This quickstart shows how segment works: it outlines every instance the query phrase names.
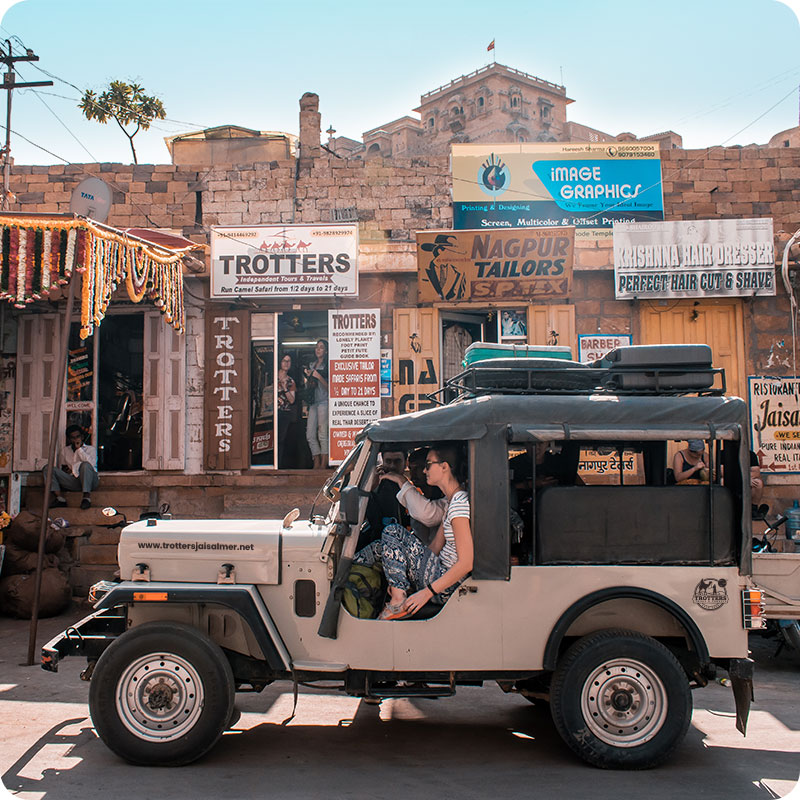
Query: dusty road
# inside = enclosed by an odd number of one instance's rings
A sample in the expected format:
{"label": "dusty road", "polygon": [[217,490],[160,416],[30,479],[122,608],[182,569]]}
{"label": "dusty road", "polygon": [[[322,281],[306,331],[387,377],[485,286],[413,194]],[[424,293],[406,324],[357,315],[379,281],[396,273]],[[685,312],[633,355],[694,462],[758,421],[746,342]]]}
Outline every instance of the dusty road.
{"label": "dusty road", "polygon": [[[629,773],[601,771],[582,765],[562,743],[552,725],[547,707],[534,707],[520,697],[504,695],[495,685],[460,690],[454,698],[438,700],[389,700],[376,707],[347,697],[303,689],[294,721],[284,727],[280,724],[291,712],[292,698],[290,686],[269,687],[260,695],[238,695],[241,718],[203,761],[181,769],[131,767],[111,753],[94,735],[86,706],[88,687],[78,676],[85,663],[67,658],[56,675],[24,665],[29,623],[0,618],[0,772],[3,784],[15,797],[50,800],[165,800],[173,798],[356,798],[364,800],[450,798],[534,797],[539,800],[700,798],[704,800],[784,797],[795,788],[800,772],[800,654],[784,652],[774,658],[775,643],[753,638],[757,670],[756,698],[746,739],[735,730],[731,689],[717,684],[694,693],[695,708],[691,729],[672,762],[654,771]],[[64,616],[40,622],[41,643],[83,615],[79,608]]]}

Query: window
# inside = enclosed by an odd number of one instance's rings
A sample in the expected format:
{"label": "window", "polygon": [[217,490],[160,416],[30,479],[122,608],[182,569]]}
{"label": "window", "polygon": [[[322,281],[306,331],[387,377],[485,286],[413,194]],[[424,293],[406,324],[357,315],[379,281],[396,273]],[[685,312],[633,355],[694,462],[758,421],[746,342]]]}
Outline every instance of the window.
{"label": "window", "polygon": [[[669,475],[668,440],[564,441],[511,444],[509,461],[512,508],[518,507],[523,532],[518,564],[627,563],[659,565],[680,564],[734,564],[740,537],[736,493],[742,481],[738,464],[738,442],[715,442],[710,458],[714,482],[691,481],[670,486]],[[709,496],[713,504],[713,515],[708,510]],[[515,551],[512,545],[511,557],[514,564]]]}
{"label": "window", "polygon": [[478,97],[477,100],[477,106],[479,110],[483,110],[485,103],[485,101],[483,97]]}
{"label": "window", "polygon": [[517,95],[512,95],[510,99],[510,105],[512,108],[516,108],[520,106],[520,97]]}
{"label": "window", "polygon": [[434,117],[430,117],[428,121],[428,127],[432,129],[433,129],[435,125],[435,121]]}

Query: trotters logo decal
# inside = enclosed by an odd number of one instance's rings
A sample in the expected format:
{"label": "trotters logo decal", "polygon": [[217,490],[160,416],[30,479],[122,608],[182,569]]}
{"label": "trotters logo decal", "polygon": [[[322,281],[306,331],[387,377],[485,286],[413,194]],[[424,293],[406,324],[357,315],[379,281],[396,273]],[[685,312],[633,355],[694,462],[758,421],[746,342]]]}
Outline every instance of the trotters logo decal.
{"label": "trotters logo decal", "polygon": [[708,578],[700,581],[695,588],[692,601],[705,610],[713,611],[719,609],[728,602],[728,594],[726,589],[727,581],[723,578],[719,579],[713,578]]}

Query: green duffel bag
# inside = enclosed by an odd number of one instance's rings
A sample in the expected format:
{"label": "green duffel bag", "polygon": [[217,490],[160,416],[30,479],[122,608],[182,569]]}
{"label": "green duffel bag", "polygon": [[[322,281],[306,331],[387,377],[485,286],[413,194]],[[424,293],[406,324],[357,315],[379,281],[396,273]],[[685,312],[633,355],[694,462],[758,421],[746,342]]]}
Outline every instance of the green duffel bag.
{"label": "green duffel bag", "polygon": [[386,582],[381,568],[377,565],[369,566],[357,564],[352,566],[344,586],[342,596],[342,603],[347,611],[353,616],[363,619],[376,619],[383,607],[386,595]]}

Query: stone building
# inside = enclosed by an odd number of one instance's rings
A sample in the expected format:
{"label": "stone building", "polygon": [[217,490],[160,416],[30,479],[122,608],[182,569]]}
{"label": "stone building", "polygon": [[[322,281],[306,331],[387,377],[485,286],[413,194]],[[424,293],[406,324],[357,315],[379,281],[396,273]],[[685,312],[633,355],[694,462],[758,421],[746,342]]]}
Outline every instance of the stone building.
{"label": "stone building", "polygon": [[[573,102],[566,94],[565,87],[498,63],[492,63],[423,94],[415,111],[420,118],[405,116],[363,132],[363,148],[355,149],[346,142],[342,141],[342,151],[352,156],[392,158],[400,157],[448,155],[450,146],[455,143],[553,142],[558,141],[594,142],[637,140],[633,134],[626,133],[615,136],[567,119],[567,106]],[[643,137],[641,141],[658,141],[662,149],[680,148],[683,142],[678,134],[670,131]],[[339,152],[338,139],[332,146]]]}
{"label": "stone building", "polygon": [[[254,409],[258,402],[252,376],[276,372],[278,354],[287,350],[306,358],[317,338],[326,338],[329,310],[379,308],[381,347],[392,351],[391,396],[383,400],[383,414],[416,410],[428,404],[427,394],[442,385],[442,342],[449,326],[457,322],[497,339],[497,317],[508,309],[526,316],[528,343],[548,344],[553,333],[576,354],[579,334],[631,334],[633,343],[708,342],[719,365],[727,368],[729,389],[746,397],[748,375],[789,375],[793,369],[790,300],[779,280],[777,296],[663,301],[616,300],[611,243],[592,241],[577,244],[572,291],[565,297],[532,302],[419,302],[415,231],[452,228],[451,179],[447,155],[413,156],[392,152],[392,159],[347,157],[321,146],[318,99],[310,93],[301,99],[299,151],[263,162],[141,165],[102,164],[13,167],[11,188],[17,197],[13,211],[67,212],[72,190],[87,174],[102,178],[113,188],[113,202],[108,222],[117,227],[159,227],[208,245],[211,226],[328,225],[350,220],[359,227],[359,297],[305,297],[209,299],[210,258],[201,272],[186,272],[187,322],[185,337],[167,332],[158,315],[122,302],[112,307],[97,335],[86,344],[94,365],[93,400],[83,411],[110,455],[101,466],[101,490],[120,492],[138,509],[169,501],[176,516],[204,517],[277,515],[296,503],[306,512],[322,478],[304,454],[287,468],[254,451]],[[775,231],[791,234],[800,227],[800,148],[783,147],[666,149],[661,152],[665,220],[772,217]],[[4,357],[11,362],[27,359],[34,380],[43,385],[54,358],[42,349],[56,319],[54,305],[44,302],[22,312],[5,310]],[[222,454],[211,447],[219,405],[208,389],[214,373],[215,319],[235,317],[236,336],[231,339],[241,402],[227,423],[236,445]],[[36,498],[46,414],[44,407],[35,427],[26,431],[27,453],[16,446],[22,433],[17,424],[6,469],[20,476],[30,498]],[[798,492],[795,475],[767,476],[768,499],[779,507]],[[115,557],[111,543],[107,552],[91,551],[98,563],[83,562],[75,580],[77,586],[107,572]],[[497,90],[490,98],[507,106],[506,119],[513,119],[509,94]],[[551,132],[566,124],[553,100]],[[543,106],[532,96],[527,100],[528,123]],[[150,412],[162,427],[142,426],[141,416]],[[299,452],[304,441],[301,421],[295,433]],[[465,118],[478,107],[464,102]],[[554,88],[547,97],[567,99]],[[776,236],[778,255],[786,235]]]}

